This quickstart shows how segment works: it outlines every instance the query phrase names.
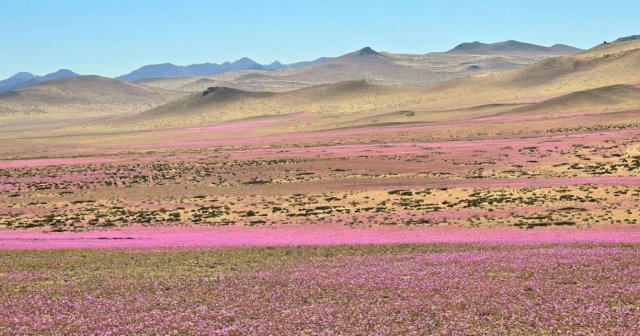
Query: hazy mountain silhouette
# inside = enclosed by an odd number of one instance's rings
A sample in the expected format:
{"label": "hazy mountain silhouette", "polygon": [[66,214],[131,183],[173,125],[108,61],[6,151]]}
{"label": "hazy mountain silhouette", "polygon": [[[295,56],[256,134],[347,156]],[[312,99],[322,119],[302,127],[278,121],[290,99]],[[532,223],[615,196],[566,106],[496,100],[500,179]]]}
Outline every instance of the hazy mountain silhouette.
{"label": "hazy mountain silhouette", "polygon": [[36,76],[28,72],[20,72],[9,78],[5,80],[0,81],[0,93],[3,92],[13,91],[28,87],[35,84],[46,81],[64,78],[71,77],[79,76],[79,74],[67,69],[62,69],[52,73],[48,74],[44,76]]}
{"label": "hazy mountain silhouette", "polygon": [[330,59],[325,57],[319,58],[313,61],[301,62],[285,65],[277,61],[267,65],[262,65],[248,58],[244,57],[231,63],[227,62],[220,64],[213,63],[195,64],[184,66],[180,66],[169,63],[151,65],[147,65],[135,70],[128,74],[117,77],[119,79],[129,81],[133,81],[141,78],[164,77],[180,77],[203,76],[209,76],[232,71],[255,70],[276,70],[297,68],[321,62]]}
{"label": "hazy mountain silhouette", "polygon": [[556,44],[550,47],[548,47],[512,40],[488,44],[477,42],[463,43],[448,51],[446,53],[489,55],[499,54],[502,55],[568,55],[577,53],[584,50],[570,46],[561,44]]}
{"label": "hazy mountain silhouette", "polygon": [[288,64],[283,64],[279,61],[275,61],[272,63],[267,65],[263,65],[265,70],[273,70],[292,69],[299,68],[323,62],[332,59],[331,57],[321,57],[311,61],[307,61],[299,62]]}
{"label": "hazy mountain silhouette", "polygon": [[615,42],[623,42],[635,40],[640,40],[640,35],[630,35],[632,36],[622,37],[614,41]]}
{"label": "hazy mountain silhouette", "polygon": [[[320,59],[315,63],[279,71],[239,71],[197,78],[187,77],[166,77],[144,78],[133,81],[136,83],[173,90],[192,92],[201,91],[213,86],[224,86],[241,90],[281,92],[312,86],[351,80],[368,79],[379,83],[395,85],[425,85],[437,83],[457,78],[480,75],[519,69],[541,60],[558,55],[545,53],[527,56],[511,55],[487,55],[444,53],[414,54],[397,54],[375,50],[370,47],[366,47],[331,59]],[[281,63],[277,61],[262,67],[268,70],[282,67]],[[565,47],[557,44],[553,49],[557,51]]]}

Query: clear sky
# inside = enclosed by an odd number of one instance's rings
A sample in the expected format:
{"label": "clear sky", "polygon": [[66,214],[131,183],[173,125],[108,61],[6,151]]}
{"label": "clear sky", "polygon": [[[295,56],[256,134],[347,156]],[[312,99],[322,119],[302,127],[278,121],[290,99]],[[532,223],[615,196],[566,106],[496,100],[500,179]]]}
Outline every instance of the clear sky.
{"label": "clear sky", "polygon": [[368,45],[379,51],[418,53],[447,50],[462,42],[478,41],[495,42],[512,39],[549,46],[557,42],[585,48],[623,36],[640,34],[639,18],[640,4],[639,0],[569,0],[507,1],[493,0],[457,1],[398,0],[394,1],[322,0],[283,0],[261,1],[237,0],[215,1],[178,0],[0,0],[0,79],[8,77],[19,71],[28,71],[39,76],[65,67],[82,74],[117,76],[131,71],[143,65],[168,62],[181,65],[196,63],[232,61],[245,56],[261,63],[269,63],[277,59],[284,63],[315,59],[321,56],[338,56]]}

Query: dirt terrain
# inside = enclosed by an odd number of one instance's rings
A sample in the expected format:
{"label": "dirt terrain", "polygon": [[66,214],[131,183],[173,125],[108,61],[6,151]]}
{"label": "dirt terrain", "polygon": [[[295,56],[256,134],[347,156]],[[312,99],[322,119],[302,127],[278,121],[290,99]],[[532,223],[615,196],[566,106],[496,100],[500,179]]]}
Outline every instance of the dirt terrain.
{"label": "dirt terrain", "polygon": [[[77,124],[50,125],[45,132],[31,129],[25,116],[13,120],[24,124],[23,128],[0,133],[0,226],[8,229],[37,228],[58,231],[87,231],[140,224],[149,225],[261,226],[278,224],[333,223],[358,226],[450,225],[474,227],[508,227],[528,229],[551,226],[586,227],[637,224],[640,187],[638,145],[640,138],[640,89],[636,84],[640,74],[636,61],[640,55],[638,40],[597,47],[579,54],[544,60],[522,70],[458,80],[432,86],[392,86],[365,80],[342,82],[280,93],[247,91],[216,87],[190,95],[95,77],[75,77],[55,86],[41,84],[20,92],[17,97],[31,102],[94,105],[109,101],[113,107],[135,95],[126,113],[100,119],[89,119]],[[386,56],[369,49],[349,57],[373,57],[375,62],[386,62]],[[132,113],[140,104],[160,105],[139,113]],[[65,113],[82,116],[87,115],[71,109]],[[178,96],[162,106],[159,102]]]}

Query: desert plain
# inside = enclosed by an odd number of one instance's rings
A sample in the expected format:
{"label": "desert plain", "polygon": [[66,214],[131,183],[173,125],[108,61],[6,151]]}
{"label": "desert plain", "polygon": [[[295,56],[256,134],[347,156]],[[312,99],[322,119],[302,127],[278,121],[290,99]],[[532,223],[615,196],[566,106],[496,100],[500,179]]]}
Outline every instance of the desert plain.
{"label": "desert plain", "polygon": [[[88,75],[45,82],[0,97],[0,334],[591,334],[630,335],[640,333],[640,40],[604,44],[572,55],[502,55],[502,67],[478,74],[428,76],[432,67],[405,67],[407,61],[422,62],[438,55],[411,57],[363,49],[326,62],[354,70],[348,79],[322,69],[323,63],[275,73],[251,70],[205,78],[159,78],[127,82]],[[460,62],[487,62],[488,56],[448,55]]]}

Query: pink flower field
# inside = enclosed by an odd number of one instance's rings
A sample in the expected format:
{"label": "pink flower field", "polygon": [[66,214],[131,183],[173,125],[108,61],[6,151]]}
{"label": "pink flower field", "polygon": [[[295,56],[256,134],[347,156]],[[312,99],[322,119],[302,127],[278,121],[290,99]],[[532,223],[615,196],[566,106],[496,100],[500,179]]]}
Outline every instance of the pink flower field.
{"label": "pink flower field", "polygon": [[640,336],[640,35],[622,28],[637,27],[637,3],[590,2],[587,7],[556,1],[549,6],[539,3],[439,2],[309,1],[182,1],[171,5],[156,1],[59,1],[2,1],[0,76],[0,335],[228,335],[233,336],[510,335]]}
{"label": "pink flower field", "polygon": [[335,224],[211,227],[127,227],[102,231],[53,233],[40,230],[5,230],[0,233],[0,334],[30,335],[47,334],[63,335],[174,334],[241,335],[309,334],[314,335],[360,334],[454,335],[493,334],[632,335],[640,332],[640,231],[634,225],[613,225],[588,229],[568,228],[523,229],[440,226],[404,227],[351,227]]}
{"label": "pink flower field", "polygon": [[389,244],[477,243],[500,244],[612,243],[640,243],[640,231],[634,226],[613,226],[609,228],[578,229],[572,228],[556,228],[529,230],[512,228],[470,228],[439,226],[415,227],[378,226],[374,227],[351,227],[340,224],[328,224],[249,226],[214,227],[126,227],[115,230],[54,233],[43,231],[0,231],[0,250],[23,249],[77,249],[100,248],[180,247],[287,246],[305,246]]}
{"label": "pink flower field", "polygon": [[[68,335],[165,334],[254,335],[309,334],[317,335],[358,334],[457,335],[492,334],[633,335],[640,333],[640,254],[637,243],[595,244],[585,243],[539,245],[521,244],[476,244],[362,245],[242,248],[121,250],[7,251],[0,253],[0,334],[47,334]],[[553,233],[547,232],[542,235],[549,240]]]}

